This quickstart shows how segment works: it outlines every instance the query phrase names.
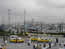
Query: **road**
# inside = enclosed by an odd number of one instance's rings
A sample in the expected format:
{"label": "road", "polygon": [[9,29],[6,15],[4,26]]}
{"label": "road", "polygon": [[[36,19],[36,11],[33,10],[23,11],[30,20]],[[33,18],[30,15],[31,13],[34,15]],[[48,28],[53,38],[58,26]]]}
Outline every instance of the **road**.
{"label": "road", "polygon": [[[18,44],[14,43],[16,44],[12,43],[8,43],[8,46],[7,44],[6,49],[33,49],[32,45],[30,46],[26,45],[23,43],[20,44],[16,43]],[[50,48],[51,49],[59,49],[59,48],[58,44],[57,46]]]}
{"label": "road", "polygon": [[[22,43],[12,43],[8,42],[6,48],[7,49],[33,49],[32,44],[31,45],[31,46],[26,45],[28,44]],[[60,45],[59,47],[59,43],[60,43],[65,42],[65,38],[58,37],[59,41],[60,42],[55,46],[54,46],[49,49],[59,49]],[[0,38],[0,42],[1,44],[3,40],[1,39],[3,38]],[[49,37],[53,39],[55,38],[51,37]],[[63,47],[63,44],[62,45]]]}
{"label": "road", "polygon": [[17,43],[8,43],[8,46],[7,44],[6,49],[32,49],[32,46],[27,46],[26,44],[22,43],[21,44]]}

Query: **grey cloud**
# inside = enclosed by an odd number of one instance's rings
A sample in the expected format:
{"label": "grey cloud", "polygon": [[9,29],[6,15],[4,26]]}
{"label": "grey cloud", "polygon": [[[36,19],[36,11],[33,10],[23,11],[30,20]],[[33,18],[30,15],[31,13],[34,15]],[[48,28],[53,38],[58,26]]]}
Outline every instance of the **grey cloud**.
{"label": "grey cloud", "polygon": [[37,4],[43,6],[54,8],[65,8],[65,0],[36,0]]}
{"label": "grey cloud", "polygon": [[[11,11],[12,14],[11,15],[16,16],[16,19],[18,19],[17,21],[20,21],[22,19],[23,20],[24,17],[24,7],[26,9],[26,20],[31,20],[32,19],[32,16],[36,21],[45,21],[45,22],[56,22],[56,21],[60,21],[61,19],[64,19],[64,13],[65,13],[65,1],[64,0],[62,0],[62,3],[61,0],[56,0],[54,1],[54,0],[0,0],[0,14],[2,16],[3,15],[7,17],[7,14],[8,14],[8,9],[11,9],[12,11]],[[15,7],[16,9],[14,9]],[[14,13],[16,13],[15,15]],[[19,17],[20,15],[21,17]],[[12,21],[14,21],[13,19]],[[21,18],[19,19],[19,18]],[[59,1],[59,2],[58,2]],[[64,2],[63,1],[64,1]],[[39,17],[38,16],[39,16]],[[62,16],[62,17],[61,17]]]}

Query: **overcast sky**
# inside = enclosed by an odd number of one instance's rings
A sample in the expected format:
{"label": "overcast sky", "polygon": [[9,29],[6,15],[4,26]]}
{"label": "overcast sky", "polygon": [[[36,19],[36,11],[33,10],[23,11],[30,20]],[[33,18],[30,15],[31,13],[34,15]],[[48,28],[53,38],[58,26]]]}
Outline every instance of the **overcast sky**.
{"label": "overcast sky", "polygon": [[[14,18],[15,18],[16,15],[17,22],[23,22],[24,18],[23,20],[24,16],[24,8],[26,11],[26,20],[31,20],[32,18],[36,21],[50,22],[52,23],[53,22],[60,22],[65,20],[65,0],[0,0],[0,17],[1,17],[0,19],[3,20],[1,18],[3,17],[1,16],[5,16],[3,19],[6,20],[5,22],[9,21],[7,19],[8,17],[8,9],[11,9],[10,13],[11,19],[11,21],[15,22]],[[2,21],[0,21],[1,23]]]}

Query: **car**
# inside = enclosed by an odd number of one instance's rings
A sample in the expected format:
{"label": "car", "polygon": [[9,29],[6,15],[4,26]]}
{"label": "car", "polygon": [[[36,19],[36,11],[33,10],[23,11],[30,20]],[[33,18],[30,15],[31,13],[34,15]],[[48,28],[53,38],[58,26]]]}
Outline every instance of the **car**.
{"label": "car", "polygon": [[28,36],[30,34],[27,32],[25,32],[24,35]]}
{"label": "car", "polygon": [[41,37],[41,39],[39,36],[37,41],[40,42],[48,42],[50,41],[46,38]]}
{"label": "car", "polygon": [[10,38],[10,40],[8,41],[16,43],[21,43],[25,41],[20,37],[16,37],[18,38]]}
{"label": "car", "polygon": [[39,38],[31,37],[30,40],[33,41],[37,41],[38,39]]}
{"label": "car", "polygon": [[34,37],[31,37],[30,40],[33,41],[44,42],[48,42],[50,41],[46,38],[44,38],[38,37],[39,38]]}
{"label": "car", "polygon": [[10,38],[10,40],[8,41],[12,42],[16,42],[16,38]]}
{"label": "car", "polygon": [[38,42],[49,42],[49,40],[45,39],[47,40],[41,39],[39,39]]}
{"label": "car", "polygon": [[9,39],[10,42],[15,42],[16,43],[17,42],[16,39],[17,38],[19,37],[16,35],[11,35]]}
{"label": "car", "polygon": [[17,40],[18,43],[21,43],[25,41],[20,37],[18,37]]}
{"label": "car", "polygon": [[0,49],[5,49],[5,45],[0,45]]}
{"label": "car", "polygon": [[19,36],[15,35],[11,35],[10,38],[17,38]]}

